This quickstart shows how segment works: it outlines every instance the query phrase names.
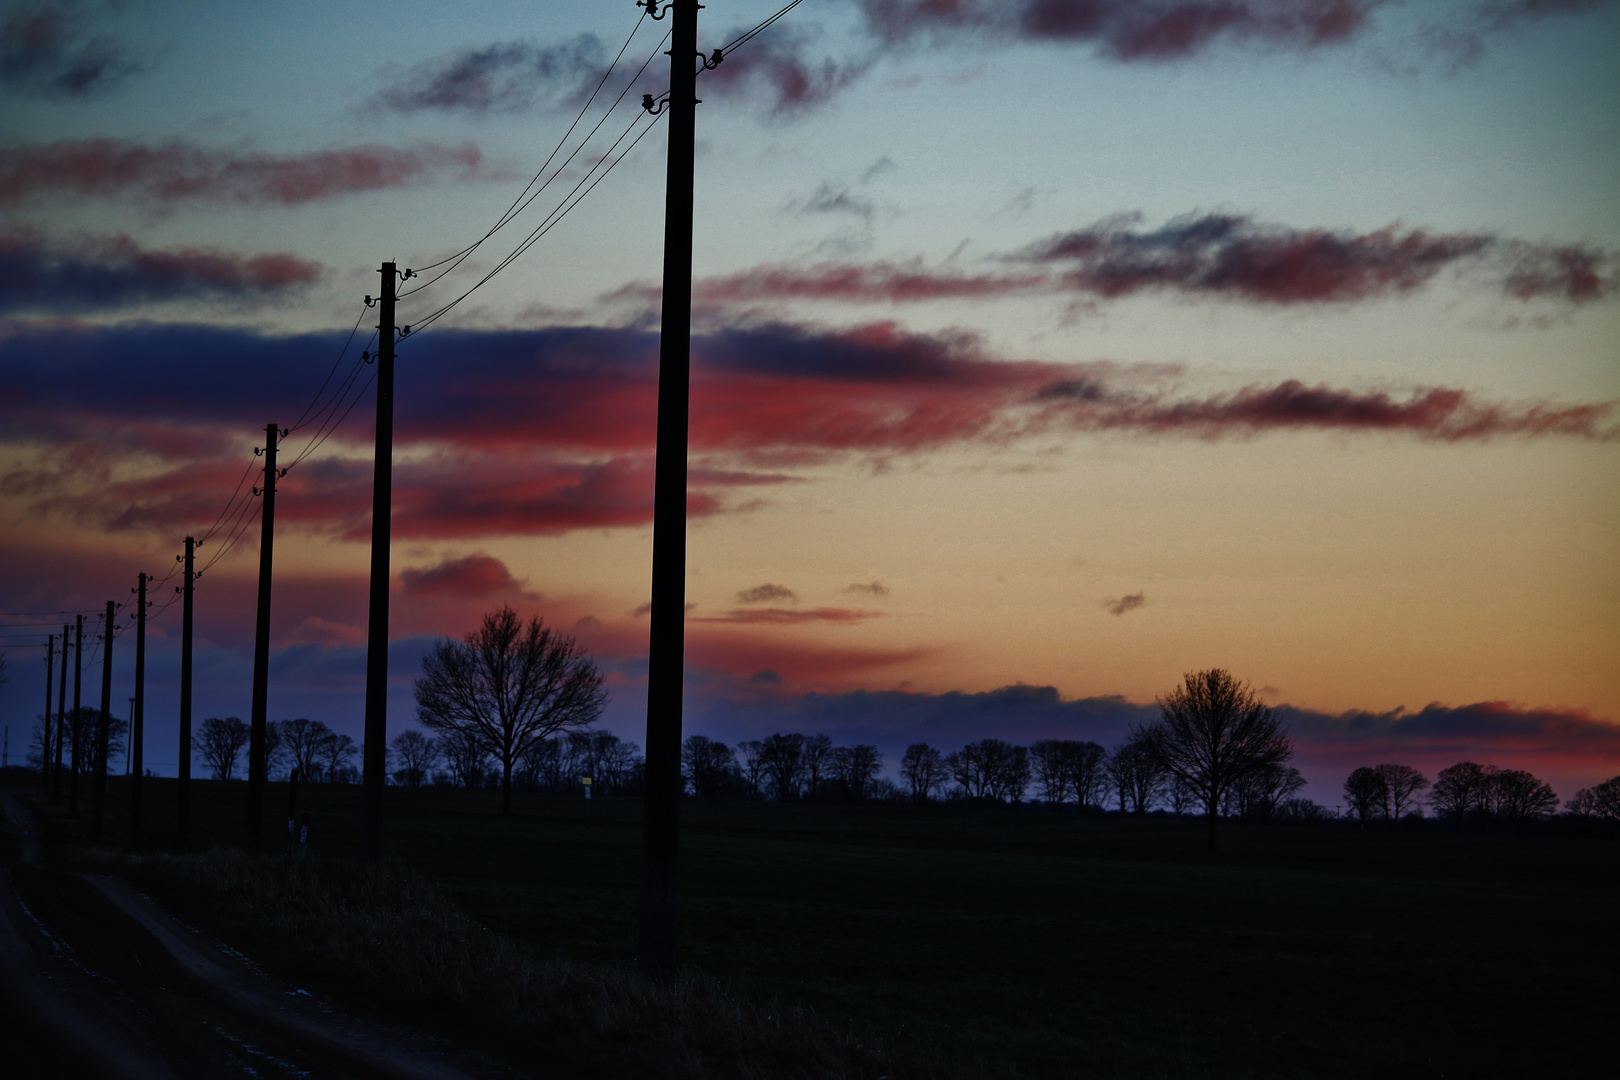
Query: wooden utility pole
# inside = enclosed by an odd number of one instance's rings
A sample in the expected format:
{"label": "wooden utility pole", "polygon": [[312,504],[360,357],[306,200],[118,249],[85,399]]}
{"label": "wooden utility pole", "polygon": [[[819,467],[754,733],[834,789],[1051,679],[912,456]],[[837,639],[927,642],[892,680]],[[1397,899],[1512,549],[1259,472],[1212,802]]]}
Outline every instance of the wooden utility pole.
{"label": "wooden utility pole", "polygon": [[111,701],[112,649],[114,638],[115,601],[108,600],[103,621],[102,650],[102,682],[99,713],[97,719],[94,773],[92,838],[98,840],[102,837],[105,814],[109,725]]}
{"label": "wooden utility pole", "polygon": [[397,271],[395,262],[383,262],[381,268],[380,317],[378,335],[374,476],[364,724],[362,755],[362,799],[361,858],[372,860],[381,855],[386,761],[387,669],[391,532],[391,479],[393,428],[396,293]]}
{"label": "wooden utility pole", "polygon": [[671,64],[661,338],[656,447],[654,527],[643,837],[643,878],[637,960],[644,973],[663,974],[672,971],[676,959],[678,834],[682,780],[680,771],[685,609],[687,460],[689,410],[696,66],[702,60],[697,48],[698,0],[672,0]]}
{"label": "wooden utility pole", "polygon": [[82,636],[84,617],[81,613],[75,617],[74,670],[73,709],[68,721],[71,740],[70,803],[70,815],[77,817],[79,812],[78,803],[79,776],[81,769],[82,742],[84,733],[80,714],[82,681]]}
{"label": "wooden utility pole", "polygon": [[133,707],[129,735],[130,743],[125,757],[129,764],[130,780],[131,850],[139,850],[141,821],[141,790],[143,766],[144,700],[145,627],[147,602],[146,595],[149,576],[142,571],[138,576],[136,623],[136,646]]}
{"label": "wooden utility pole", "polygon": [[47,648],[47,675],[45,691],[44,730],[45,736],[43,752],[41,759],[42,791],[49,793],[50,787],[50,768],[52,739],[51,735],[52,727],[53,691],[55,647],[55,633],[48,635]]}
{"label": "wooden utility pole", "polygon": [[182,617],[179,706],[179,751],[177,776],[176,851],[186,851],[189,831],[189,788],[191,769],[193,605],[195,539],[189,536],[185,540],[185,552],[183,556]]}
{"label": "wooden utility pole", "polygon": [[62,641],[62,656],[63,662],[59,676],[57,704],[56,733],[54,763],[52,770],[52,801],[61,799],[61,776],[63,760],[63,746],[66,729],[66,692],[68,641],[70,627],[65,624],[63,628]]}
{"label": "wooden utility pole", "polygon": [[277,446],[280,429],[276,423],[266,425],[264,487],[254,492],[262,497],[260,558],[251,711],[248,771],[248,797],[245,845],[249,851],[256,851],[260,845],[263,790],[267,772],[266,743],[268,665],[273,555],[275,498],[277,474]]}

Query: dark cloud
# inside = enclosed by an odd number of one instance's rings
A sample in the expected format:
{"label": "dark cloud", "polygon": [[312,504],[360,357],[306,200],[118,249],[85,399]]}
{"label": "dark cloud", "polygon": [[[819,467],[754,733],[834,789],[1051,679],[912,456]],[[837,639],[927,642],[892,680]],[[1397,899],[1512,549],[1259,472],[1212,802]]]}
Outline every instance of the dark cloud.
{"label": "dark cloud", "polygon": [[729,611],[722,615],[690,618],[690,622],[783,625],[792,625],[812,623],[829,623],[850,624],[881,616],[881,612],[842,608],[820,608],[804,610],[777,608],[748,608]]}
{"label": "dark cloud", "polygon": [[879,581],[868,583],[858,583],[847,586],[844,591],[848,593],[856,593],[868,595],[877,598],[887,598],[890,594],[890,589]]}
{"label": "dark cloud", "polygon": [[443,596],[478,599],[512,596],[538,602],[539,596],[526,589],[523,583],[514,578],[503,561],[487,555],[474,554],[456,559],[448,559],[428,567],[404,569],[399,573],[404,594],[408,597]]}
{"label": "dark cloud", "polygon": [[[746,98],[764,103],[767,114],[774,118],[788,118],[823,104],[863,75],[877,58],[875,53],[843,61],[829,57],[812,58],[813,36],[794,27],[779,24],[750,42],[739,52],[725,56],[717,68],[703,72],[698,88],[703,96]],[[723,40],[735,39],[740,31],[724,36]]]}
{"label": "dark cloud", "polygon": [[1181,217],[1155,230],[1139,230],[1140,215],[1126,215],[1039,242],[1015,257],[1018,262],[1059,265],[1063,284],[1074,291],[1112,298],[1148,290],[1166,290],[1267,304],[1338,303],[1370,299],[1413,291],[1446,267],[1483,254],[1494,242],[1484,235],[1434,235],[1420,229],[1402,231],[1395,226],[1364,234],[1260,224],[1243,215],[1204,214]]}
{"label": "dark cloud", "polygon": [[161,210],[183,202],[218,202],[259,206],[288,206],[363,192],[420,185],[445,180],[462,182],[499,178],[484,170],[481,152],[472,144],[456,147],[429,144],[410,149],[369,146],[286,155],[205,148],[178,140],[154,146],[113,138],[96,138],[0,149],[0,206],[10,207],[29,202],[122,199]]}
{"label": "dark cloud", "polygon": [[749,604],[767,603],[781,601],[797,603],[798,597],[794,591],[784,586],[767,583],[738,592],[736,599],[738,603]]}
{"label": "dark cloud", "polygon": [[95,237],[55,245],[32,233],[0,234],[0,316],[22,311],[64,314],[116,309],[151,303],[224,300],[243,301],[273,298],[320,279],[322,266],[287,253],[246,256],[204,248],[144,249],[127,236]]}
{"label": "dark cloud", "polygon": [[0,25],[0,86],[11,92],[52,99],[93,97],[114,87],[141,68],[127,48],[111,36],[96,34],[88,27],[81,6],[72,2],[18,7],[5,16]]}
{"label": "dark cloud", "polygon": [[1108,612],[1116,616],[1121,616],[1146,605],[1145,593],[1137,593],[1106,601],[1103,605]]}
{"label": "dark cloud", "polygon": [[593,34],[582,34],[568,42],[546,46],[530,41],[514,41],[467,49],[415,65],[381,89],[372,103],[376,108],[405,113],[438,110],[475,114],[519,112],[537,108],[577,107],[599,82],[608,57],[602,42]]}
{"label": "dark cloud", "polygon": [[[1250,438],[1284,430],[1398,433],[1452,443],[1508,436],[1609,441],[1620,437],[1615,403],[1489,402],[1460,389],[1358,390],[1288,381],[1200,395],[1181,389],[1160,370],[1010,361],[968,336],[910,334],[888,323],[833,331],[773,323],[694,335],[690,442],[697,458],[687,509],[694,517],[750,511],[757,501],[729,501],[749,488],[802,480],[805,467],[857,454],[921,453],[963,443],[1004,444],[1021,438],[1093,431],[1211,439]],[[19,323],[0,327],[0,426],[14,451],[0,490],[34,507],[100,528],[172,530],[205,526],[240,476],[245,450],[268,419],[289,423],[326,376],[342,339],[334,333],[275,337],[237,329],[152,325],[106,327]],[[641,527],[652,519],[657,333],[589,328],[526,331],[440,331],[407,340],[400,353],[396,412],[395,531],[400,537],[470,541],[482,536],[553,534],[575,529]],[[292,526],[362,540],[369,534],[370,466],[363,456],[318,456],[295,467],[281,486],[280,519]],[[356,409],[332,445],[369,446],[369,407]],[[769,465],[767,470],[720,467],[726,461]],[[278,373],[268,397],[260,380],[265,370]],[[302,434],[289,441],[289,456],[302,449]]]}
{"label": "dark cloud", "polygon": [[1124,214],[1072,231],[1056,234],[1002,260],[1015,271],[967,272],[910,262],[771,264],[697,281],[693,294],[700,304],[719,306],[789,300],[893,304],[1030,295],[1074,295],[1111,300],[1147,292],[1273,306],[1345,304],[1379,300],[1416,292],[1446,270],[1474,275],[1513,300],[1584,304],[1614,295],[1619,261],[1613,253],[1588,247],[1504,239],[1488,233],[1443,234],[1393,225],[1369,232],[1292,228],[1233,214],[1189,214],[1152,229],[1140,228],[1140,214]]}

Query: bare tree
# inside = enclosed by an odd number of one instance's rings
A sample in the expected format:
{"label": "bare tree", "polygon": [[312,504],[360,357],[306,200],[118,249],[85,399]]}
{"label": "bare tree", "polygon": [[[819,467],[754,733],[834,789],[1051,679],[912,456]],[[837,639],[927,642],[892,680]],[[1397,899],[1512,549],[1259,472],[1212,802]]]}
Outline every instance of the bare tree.
{"label": "bare tree", "polygon": [[247,724],[235,717],[223,718],[208,718],[203,720],[193,741],[194,750],[201,754],[216,780],[229,780],[233,778],[238,757],[248,741],[250,732]]}
{"label": "bare tree", "polygon": [[1119,798],[1120,812],[1125,814],[1128,800],[1134,816],[1145,816],[1161,795],[1168,779],[1167,771],[1158,759],[1154,749],[1146,740],[1144,730],[1133,733],[1131,740],[1116,748],[1108,760],[1107,769]]}
{"label": "bare tree", "polygon": [[723,743],[701,735],[693,735],[684,740],[681,754],[683,771],[695,797],[710,798],[723,795],[734,781],[737,769],[734,752]]}
{"label": "bare tree", "polygon": [[1362,829],[1370,818],[1382,818],[1387,814],[1389,797],[1387,781],[1383,774],[1371,767],[1363,766],[1352,771],[1344,782],[1343,790],[1349,815],[1357,818]]}
{"label": "bare tree", "polygon": [[441,757],[448,769],[451,782],[464,787],[473,788],[482,786],[489,766],[489,754],[475,732],[468,730],[450,730],[436,740],[440,748]]}
{"label": "bare tree", "polygon": [[925,743],[909,745],[901,761],[901,773],[909,788],[913,802],[926,803],[934,792],[950,777],[938,750]]}
{"label": "bare tree", "polygon": [[319,767],[328,783],[351,783],[355,781],[355,772],[352,763],[359,750],[351,736],[333,733],[322,743]]}
{"label": "bare tree", "polygon": [[822,795],[828,772],[832,772],[834,748],[831,738],[825,734],[804,737],[800,752],[807,798],[816,799]]}
{"label": "bare tree", "polygon": [[1067,801],[1073,786],[1073,777],[1069,758],[1071,741],[1047,739],[1034,742],[1029,749],[1034,780],[1040,787],[1042,796],[1050,806],[1057,807]]}
{"label": "bare tree", "polygon": [[799,798],[803,786],[804,766],[802,753],[805,740],[803,734],[787,734],[775,733],[762,740],[760,755],[764,776],[770,786],[773,797],[778,801],[792,801]]}
{"label": "bare tree", "polygon": [[442,638],[423,660],[423,674],[414,685],[419,721],[432,731],[471,733],[502,767],[502,814],[511,815],[512,772],[517,761],[531,745],[560,731],[586,728],[600,713],[606,701],[601,674],[572,637],[557,632],[536,615],[524,623],[509,605],[485,615],[482,626],[459,642]]}
{"label": "bare tree", "polygon": [[300,779],[307,782],[317,780],[321,777],[320,766],[323,746],[334,734],[324,723],[303,718],[281,720],[275,725],[279,739],[292,759],[292,767],[297,769]]}
{"label": "bare tree", "polygon": [[1411,766],[1394,764],[1382,764],[1375,767],[1385,784],[1388,814],[1397,823],[1405,816],[1408,810],[1417,808],[1418,793],[1429,786],[1429,782],[1422,772]]}
{"label": "bare tree", "polygon": [[1243,818],[1257,820],[1269,820],[1279,806],[1305,786],[1306,780],[1296,767],[1272,765],[1258,770],[1236,783],[1233,789],[1237,813]]}
{"label": "bare tree", "polygon": [[412,788],[417,788],[427,781],[439,756],[438,749],[434,741],[419,731],[412,729],[400,733],[390,744],[396,767],[393,774],[397,782]]}
{"label": "bare tree", "polygon": [[1472,810],[1480,809],[1488,778],[1485,768],[1473,762],[1460,762],[1439,772],[1433,785],[1431,801],[1438,815],[1451,818],[1460,832],[1466,815]]}
{"label": "bare tree", "polygon": [[1220,668],[1186,674],[1182,685],[1158,701],[1162,718],[1142,731],[1142,738],[1164,770],[1183,780],[1203,804],[1206,812],[1208,851],[1217,851],[1217,823],[1228,789],[1243,778],[1267,766],[1284,764],[1293,754],[1292,739],[1251,688]]}
{"label": "bare tree", "polygon": [[1594,817],[1612,821],[1620,820],[1620,775],[1593,787],[1579,789],[1566,804],[1567,811],[1575,816],[1583,818]]}
{"label": "bare tree", "polygon": [[882,766],[882,755],[875,745],[858,744],[854,746],[837,748],[832,755],[833,771],[845,797],[855,801],[865,801]]}
{"label": "bare tree", "polygon": [[1000,739],[986,738],[966,745],[959,751],[946,756],[942,762],[969,798],[999,801],[1021,801],[1030,779],[1031,770],[1027,748],[1014,746]]}
{"label": "bare tree", "polygon": [[742,757],[742,770],[749,795],[754,798],[762,797],[766,765],[764,743],[758,740],[746,740],[739,743],[738,750]]}
{"label": "bare tree", "polygon": [[1526,770],[1500,770],[1491,775],[1489,786],[1493,815],[1511,825],[1548,816],[1558,808],[1558,798],[1550,786]]}

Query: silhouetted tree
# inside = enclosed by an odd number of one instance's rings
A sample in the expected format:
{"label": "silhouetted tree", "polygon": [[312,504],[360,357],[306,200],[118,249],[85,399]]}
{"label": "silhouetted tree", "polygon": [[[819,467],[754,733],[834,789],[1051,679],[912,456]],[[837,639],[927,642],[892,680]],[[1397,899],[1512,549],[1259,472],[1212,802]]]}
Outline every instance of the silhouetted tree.
{"label": "silhouetted tree", "polygon": [[248,725],[236,717],[222,718],[207,718],[202,721],[193,740],[194,749],[201,754],[216,780],[233,780],[237,760],[242,750],[247,744],[250,733]]}
{"label": "silhouetted tree", "polygon": [[737,771],[734,752],[723,743],[701,735],[693,735],[684,740],[681,753],[683,770],[695,798],[713,798],[725,794]]}
{"label": "silhouetted tree", "polygon": [[854,801],[865,801],[882,765],[882,756],[877,747],[873,745],[858,744],[854,746],[836,748],[831,756],[832,770],[844,796]]}
{"label": "silhouetted tree", "polygon": [[640,762],[638,745],[621,739],[608,730],[572,731],[566,737],[574,768],[568,787],[570,791],[582,776],[591,776],[596,794],[606,794],[622,790],[629,785]]}
{"label": "silhouetted tree", "polygon": [[297,769],[301,780],[307,782],[322,779],[321,766],[324,745],[335,735],[324,723],[303,718],[283,720],[273,725],[276,729],[280,743],[291,760],[291,767]]}
{"label": "silhouetted tree", "polygon": [[1313,823],[1331,820],[1334,816],[1330,811],[1308,799],[1292,798],[1283,801],[1276,809],[1275,816],[1277,820],[1293,823]]}
{"label": "silhouetted tree", "polygon": [[396,782],[412,788],[419,787],[427,781],[439,756],[436,742],[419,731],[412,729],[400,733],[390,744],[395,766],[393,774]]}
{"label": "silhouetted tree", "polygon": [[927,803],[933,794],[949,777],[949,773],[938,750],[924,742],[909,745],[901,761],[901,773],[909,789],[912,800],[918,803]]}
{"label": "silhouetted tree", "polygon": [[1363,828],[1369,818],[1381,818],[1386,816],[1389,797],[1386,778],[1375,768],[1363,766],[1352,771],[1344,782],[1343,789],[1349,815],[1357,818]]}
{"label": "silhouetted tree", "polygon": [[1460,832],[1464,819],[1471,810],[1479,809],[1488,781],[1486,770],[1474,762],[1461,762],[1442,770],[1438,773],[1432,789],[1431,801],[1438,815],[1451,818]]}
{"label": "silhouetted tree", "polygon": [[441,758],[447,766],[450,781],[454,784],[470,788],[481,787],[488,771],[489,756],[481,741],[474,732],[463,730],[450,730],[435,740],[440,748]]}
{"label": "silhouetted tree", "polygon": [[1105,766],[1106,752],[1095,742],[1070,740],[1038,740],[1029,749],[1030,759],[1033,776],[1047,802],[1054,806],[1062,804],[1072,797],[1079,806],[1084,807],[1095,800]]}
{"label": "silhouetted tree", "polygon": [[1489,810],[1493,817],[1512,825],[1548,816],[1558,808],[1558,798],[1551,787],[1527,771],[1521,770],[1497,770],[1490,773],[1486,788]]}
{"label": "silhouetted tree", "polygon": [[804,737],[800,752],[806,798],[815,799],[822,796],[828,773],[832,770],[835,749],[831,738],[823,733]]}
{"label": "silhouetted tree", "polygon": [[776,733],[761,740],[760,757],[764,776],[770,787],[772,796],[778,801],[793,801],[799,798],[802,790],[804,774],[803,747],[805,739],[802,734],[788,734]]}
{"label": "silhouetted tree", "polygon": [[600,713],[606,701],[601,674],[572,637],[557,632],[536,615],[525,623],[510,606],[485,614],[481,627],[459,641],[440,639],[423,661],[423,675],[413,684],[420,723],[434,732],[471,734],[500,764],[502,772],[502,814],[511,815],[512,772],[519,758],[534,743],[561,731],[588,727]]}
{"label": "silhouetted tree", "polygon": [[1234,784],[1230,799],[1232,807],[1238,816],[1252,820],[1269,820],[1277,807],[1306,785],[1306,780],[1296,767],[1280,765],[1271,765],[1258,770]]}
{"label": "silhouetted tree", "polygon": [[1160,700],[1161,719],[1143,730],[1142,738],[1164,770],[1182,779],[1204,806],[1207,820],[1207,844],[1211,853],[1217,850],[1217,823],[1229,787],[1266,766],[1285,764],[1293,752],[1292,740],[1251,688],[1221,668],[1186,674],[1182,685]]}
{"label": "silhouetted tree", "polygon": [[1620,775],[1593,787],[1579,789],[1565,805],[1568,812],[1578,817],[1593,817],[1613,821],[1620,820]]}
{"label": "silhouetted tree", "polygon": [[763,741],[755,740],[745,740],[738,743],[738,751],[742,757],[742,772],[750,797],[759,798],[763,796],[763,787],[765,775],[765,753]]}
{"label": "silhouetted tree", "polygon": [[1409,810],[1416,809],[1418,802],[1418,793],[1429,786],[1429,782],[1422,772],[1411,766],[1394,764],[1380,764],[1375,769],[1384,780],[1386,796],[1386,812],[1396,823],[1403,819]]}
{"label": "silhouetted tree", "polygon": [[968,798],[1001,801],[1021,801],[1030,779],[1031,772],[1027,748],[1014,746],[1000,739],[987,738],[966,745],[959,751],[944,757],[944,765]]}
{"label": "silhouetted tree", "polygon": [[358,748],[350,736],[342,734],[332,733],[330,737],[324,740],[320,748],[320,755],[317,766],[326,780],[333,783],[353,782],[349,774],[352,770],[352,763],[358,752]]}
{"label": "silhouetted tree", "polygon": [[1128,801],[1134,816],[1145,816],[1159,798],[1168,778],[1166,769],[1161,765],[1153,749],[1145,739],[1145,732],[1137,731],[1128,742],[1116,748],[1108,758],[1107,769],[1119,800],[1120,812],[1125,814]]}

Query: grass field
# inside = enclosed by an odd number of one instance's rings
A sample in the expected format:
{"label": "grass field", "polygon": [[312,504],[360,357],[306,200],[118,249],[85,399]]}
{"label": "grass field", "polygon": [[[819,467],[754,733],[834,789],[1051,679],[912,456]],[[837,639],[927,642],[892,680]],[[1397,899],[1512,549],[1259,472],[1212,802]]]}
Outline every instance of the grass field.
{"label": "grass field", "polygon": [[[806,1005],[831,1023],[877,1034],[895,1053],[951,1063],[970,1073],[1040,1077],[1264,1077],[1400,1075],[1515,1077],[1605,1074],[1612,1063],[1620,845],[1614,838],[1478,836],[1250,826],[1224,828],[1222,855],[1206,857],[1198,823],[968,808],[690,803],[683,809],[681,962],[751,997]],[[495,793],[389,789],[389,849],[441,885],[469,916],[548,953],[588,963],[631,964],[640,838],[638,800],[518,796],[514,818],[501,820]],[[312,812],[314,849],[326,855],[351,854],[357,845],[359,788],[311,785],[301,790],[300,809]],[[242,829],[244,785],[200,782],[193,801],[195,844],[234,841]],[[147,780],[147,846],[162,847],[172,838],[173,781]],[[269,785],[265,835],[279,844],[285,785]],[[123,787],[114,782],[108,836],[127,839]],[[80,828],[56,818],[62,839]]]}

